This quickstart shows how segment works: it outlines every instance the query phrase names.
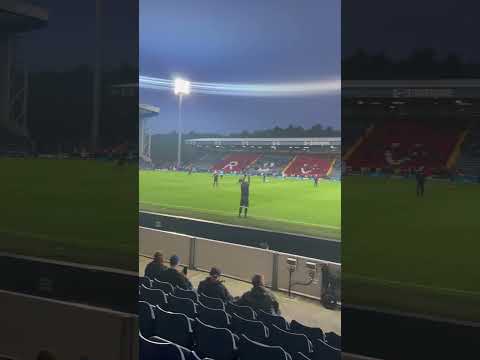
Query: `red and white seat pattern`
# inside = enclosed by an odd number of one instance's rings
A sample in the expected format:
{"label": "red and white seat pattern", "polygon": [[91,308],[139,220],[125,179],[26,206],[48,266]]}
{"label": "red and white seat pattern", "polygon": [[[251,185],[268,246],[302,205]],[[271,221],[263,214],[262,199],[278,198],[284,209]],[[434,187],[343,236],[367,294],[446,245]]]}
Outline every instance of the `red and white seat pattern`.
{"label": "red and white seat pattern", "polygon": [[404,170],[420,166],[424,166],[428,171],[445,167],[448,159],[453,150],[461,132],[461,128],[452,126],[442,126],[438,124],[422,123],[410,121],[404,121],[400,123],[393,122],[377,126],[373,131],[348,159],[347,165],[353,168],[375,168],[394,167]]}
{"label": "red and white seat pattern", "polygon": [[217,171],[222,171],[225,173],[238,173],[243,172],[246,168],[257,160],[260,156],[259,154],[243,153],[238,153],[232,154],[227,155],[224,159],[213,166],[212,170]]}
{"label": "red and white seat pattern", "polygon": [[319,155],[297,155],[294,159],[284,171],[285,176],[303,176],[307,177],[316,176],[326,176],[331,166],[333,160],[328,156],[317,154]]}

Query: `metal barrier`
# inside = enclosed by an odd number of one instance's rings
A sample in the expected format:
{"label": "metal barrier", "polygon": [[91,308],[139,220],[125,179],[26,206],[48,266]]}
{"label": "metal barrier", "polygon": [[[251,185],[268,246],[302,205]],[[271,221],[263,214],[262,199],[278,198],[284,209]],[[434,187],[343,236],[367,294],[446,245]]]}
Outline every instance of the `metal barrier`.
{"label": "metal barrier", "polygon": [[162,251],[166,257],[175,254],[182,259],[182,264],[198,270],[207,271],[213,266],[219,266],[225,276],[249,282],[253,273],[260,273],[264,275],[266,284],[276,290],[287,291],[292,283],[292,293],[320,299],[325,286],[323,273],[326,266],[331,277],[338,280],[334,289],[337,299],[341,298],[341,289],[340,282],[341,264],[327,261],[268,250],[258,248],[191,236],[143,227],[139,228],[139,255],[150,256],[156,251]]}

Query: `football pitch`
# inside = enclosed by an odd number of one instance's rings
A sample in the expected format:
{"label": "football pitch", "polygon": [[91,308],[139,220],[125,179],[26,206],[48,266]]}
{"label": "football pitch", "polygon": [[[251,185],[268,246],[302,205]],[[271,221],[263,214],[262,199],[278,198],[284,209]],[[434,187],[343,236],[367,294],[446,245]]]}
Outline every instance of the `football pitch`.
{"label": "football pitch", "polygon": [[205,173],[180,173],[161,171],[141,171],[139,195],[140,209],[169,214],[190,217],[236,225],[252,227],[283,232],[295,233],[318,237],[340,239],[341,213],[341,187],[340,182],[330,181],[320,181],[318,187],[314,187],[313,181],[306,180],[268,178],[265,184],[260,176],[251,176],[249,212],[247,218],[238,218],[240,195],[239,176],[227,175],[219,179],[219,186],[214,189],[212,175]]}
{"label": "football pitch", "polygon": [[415,196],[415,181],[400,179],[369,178],[356,176],[344,178],[342,186],[342,273],[343,299],[345,303],[459,319],[467,321],[480,321],[480,224],[479,220],[480,188],[478,184],[454,184],[444,181],[427,181],[424,199]]}
{"label": "football pitch", "polygon": [[14,159],[2,158],[0,162],[2,173],[2,200],[0,204],[0,251],[100,266],[112,267],[134,271],[138,271],[138,207],[137,200],[138,188],[131,186],[138,182],[138,166],[117,166],[113,163],[87,160],[29,159]]}

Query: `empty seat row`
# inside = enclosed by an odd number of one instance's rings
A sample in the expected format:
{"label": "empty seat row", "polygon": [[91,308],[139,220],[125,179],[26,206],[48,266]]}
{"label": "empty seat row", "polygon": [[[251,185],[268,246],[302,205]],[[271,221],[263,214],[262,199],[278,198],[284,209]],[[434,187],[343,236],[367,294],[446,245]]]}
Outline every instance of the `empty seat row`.
{"label": "empty seat row", "polygon": [[[241,318],[236,313],[232,317],[232,322],[226,326],[215,326],[206,323],[198,316],[195,321],[183,314],[166,311],[157,306],[151,306],[145,302],[139,302],[139,311],[140,331],[147,337],[156,335],[182,346],[189,348],[200,346],[199,354],[207,346],[206,339],[213,336],[216,345],[223,349],[224,359],[229,359],[226,352],[236,353],[235,339],[239,335],[245,335],[251,340],[265,345],[274,346],[281,345],[285,351],[293,355],[300,352],[313,358],[317,357],[322,353],[322,359],[335,359],[340,351],[328,345],[321,339],[310,339],[304,334],[290,332],[273,325],[269,329],[261,322]],[[213,349],[203,355],[211,355]],[[208,337],[202,337],[208,333]],[[221,310],[212,310],[221,312]]]}
{"label": "empty seat row", "polygon": [[[280,329],[306,335],[312,341],[318,339],[337,349],[341,349],[341,337],[335,333],[331,332],[324,334],[321,328],[314,328],[306,326],[293,319],[290,324],[281,316],[266,313],[261,310],[255,311],[251,308],[247,306],[240,306],[230,302],[223,303],[221,299],[213,298],[200,294],[193,290],[186,290],[179,288],[174,288],[171,284],[159,281],[157,279],[151,280],[147,278],[143,278],[140,282],[141,286],[140,297],[151,304],[160,306],[162,309],[185,314],[190,318],[194,318],[198,316],[203,321],[208,324],[218,327],[228,327],[237,332],[245,325],[245,320],[251,320],[248,324],[251,331],[250,336],[255,340],[262,340],[266,337],[265,332],[268,332],[268,327],[275,325]],[[161,287],[170,292],[168,293],[160,289],[147,287],[149,285]]]}
{"label": "empty seat row", "polygon": [[[184,347],[159,337],[153,337],[149,339],[145,338],[142,334],[139,334],[139,355],[140,360],[157,360],[161,359],[168,360],[202,360],[196,353]],[[205,358],[203,360],[213,360],[210,358]]]}
{"label": "empty seat row", "polygon": [[194,350],[188,349],[165,339],[156,336],[147,338],[140,334],[139,337],[140,360],[199,360],[203,357],[204,360],[210,359],[221,360],[250,360],[254,359],[271,360],[292,360],[292,357],[279,346],[270,346],[253,341],[244,335],[237,337],[226,329],[220,329],[204,324],[198,320],[196,335],[196,344]]}

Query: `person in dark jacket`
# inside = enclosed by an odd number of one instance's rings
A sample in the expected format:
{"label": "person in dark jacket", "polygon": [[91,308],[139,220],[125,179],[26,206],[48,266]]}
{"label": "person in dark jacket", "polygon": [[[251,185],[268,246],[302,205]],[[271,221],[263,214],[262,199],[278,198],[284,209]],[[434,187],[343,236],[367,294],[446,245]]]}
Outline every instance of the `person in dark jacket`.
{"label": "person in dark jacket", "polygon": [[262,310],[266,312],[271,314],[280,315],[279,304],[274,295],[274,294],[267,289],[264,284],[264,280],[263,275],[257,274],[252,277],[252,284],[253,286],[251,290],[243,294],[237,302],[238,305],[244,305],[252,307],[253,309]]}
{"label": "person in dark jacket", "polygon": [[164,264],[164,258],[162,253],[157,251],[154,255],[153,261],[152,261],[146,266],[145,271],[145,276],[152,280],[159,277],[163,271],[167,270],[167,268]]}
{"label": "person in dark jacket", "polygon": [[417,197],[423,197],[424,195],[425,175],[424,167],[419,167],[416,173],[416,179],[417,187],[416,191]]}
{"label": "person in dark jacket", "polygon": [[180,262],[180,258],[176,255],[170,256],[170,268],[166,269],[165,271],[161,272],[160,276],[156,278],[161,281],[171,283],[175,287],[177,286],[183,289],[190,290],[193,288],[191,283],[184,273],[177,270],[177,267]]}
{"label": "person in dark jacket", "polygon": [[210,297],[219,298],[225,301],[229,301],[233,300],[233,298],[226,287],[224,286],[223,281],[220,280],[221,274],[221,270],[215,267],[212,267],[208,277],[200,282],[198,288],[198,292]]}

